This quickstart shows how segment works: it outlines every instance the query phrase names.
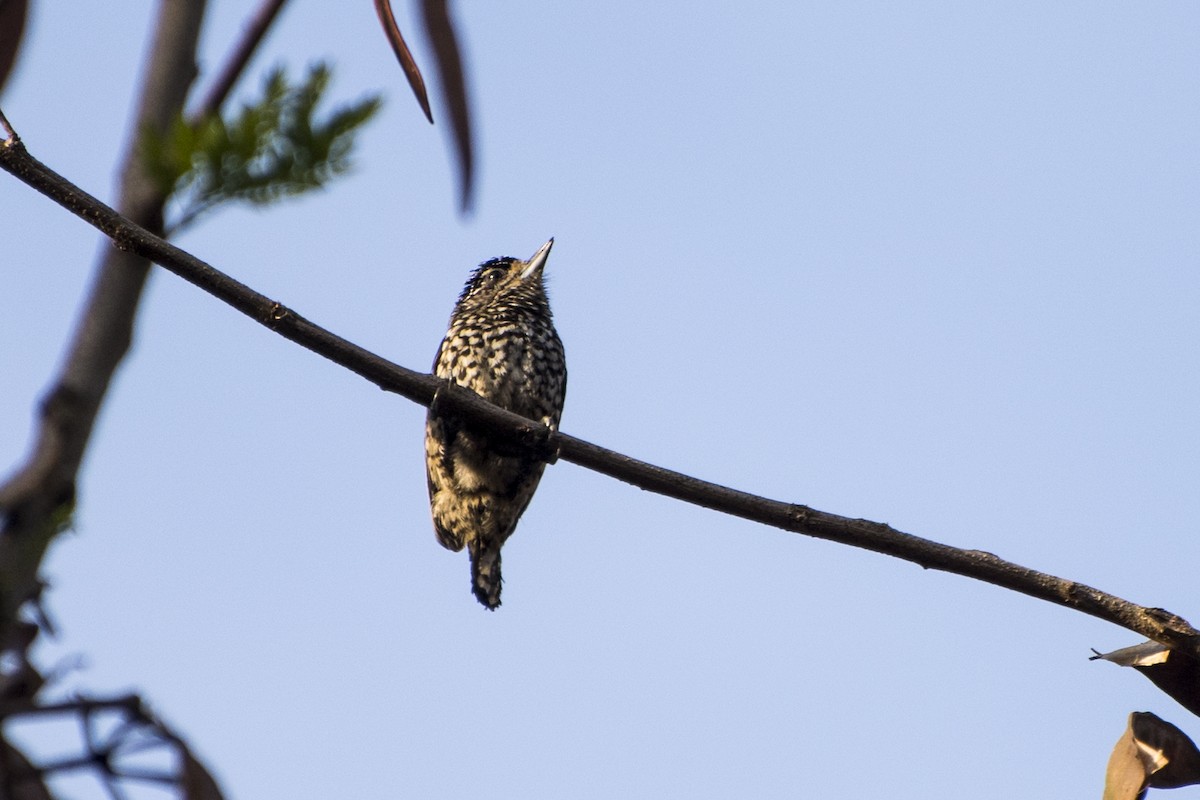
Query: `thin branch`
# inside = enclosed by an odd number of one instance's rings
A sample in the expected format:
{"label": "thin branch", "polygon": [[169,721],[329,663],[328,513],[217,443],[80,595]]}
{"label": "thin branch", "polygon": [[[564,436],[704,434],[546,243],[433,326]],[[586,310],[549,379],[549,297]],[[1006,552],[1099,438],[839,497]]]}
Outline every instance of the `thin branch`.
{"label": "thin branch", "polygon": [[243,34],[199,106],[192,115],[192,121],[197,122],[219,113],[221,108],[232,89],[243,73],[247,65],[287,0],[264,0],[262,5],[249,21],[244,30]]}
{"label": "thin branch", "polygon": [[179,785],[179,778],[174,775],[153,771],[134,769],[123,769],[114,774],[121,779],[129,781],[136,781],[173,787]]}
{"label": "thin branch", "polygon": [[[11,781],[18,779],[35,780],[44,777],[79,770],[92,770],[113,798],[125,798],[121,783],[135,781],[167,787],[178,787],[184,797],[221,798],[221,793],[210,773],[195,757],[184,740],[148,711],[138,695],[124,695],[105,698],[78,698],[57,703],[42,704],[14,703],[0,704],[0,721],[68,714],[77,716],[80,724],[81,753],[35,767],[10,747],[7,753],[18,760],[17,771],[4,761],[5,752],[0,749],[0,779]],[[176,772],[171,773],[124,763],[134,754],[169,747],[176,752],[181,765]],[[96,715],[101,712],[119,714],[119,723],[101,737],[97,735]],[[0,789],[0,797],[6,798],[10,795]],[[6,743],[0,738],[0,748]],[[35,795],[40,799],[48,795]]]}
{"label": "thin branch", "polygon": [[21,140],[4,115],[0,110],[0,126],[6,134],[6,143],[10,144],[19,142]]}
{"label": "thin branch", "polygon": [[643,462],[561,433],[487,403],[474,393],[426,374],[400,367],[314,324],[279,303],[255,291],[119,215],[30,156],[21,144],[0,147],[0,166],[111,237],[118,247],[152,260],[281,335],[350,370],[383,388],[428,406],[436,391],[441,407],[487,429],[491,435],[519,445],[550,461],[557,457],[656,493],[785,530],[881,553],[933,569],[963,575],[1095,616],[1200,658],[1200,633],[1179,616],[1159,609],[1140,606],[1085,585],[1024,567],[985,552],[957,548],[898,531],[884,524],[822,512],[803,505],[775,501],[708,482]]}
{"label": "thin branch", "polygon": [[10,717],[45,716],[64,714],[94,713],[98,711],[124,711],[133,719],[148,719],[140,696],[130,694],[111,698],[81,698],[54,703],[37,704],[23,703],[11,703],[0,705],[0,719],[6,719]]}

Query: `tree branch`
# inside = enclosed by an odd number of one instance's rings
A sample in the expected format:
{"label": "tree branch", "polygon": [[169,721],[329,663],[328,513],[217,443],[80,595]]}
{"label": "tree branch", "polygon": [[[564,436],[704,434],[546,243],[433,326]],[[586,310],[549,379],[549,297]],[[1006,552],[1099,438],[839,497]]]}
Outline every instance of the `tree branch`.
{"label": "tree branch", "polygon": [[[151,263],[140,254],[119,249],[109,250],[102,259],[61,372],[42,402],[36,444],[24,465],[0,487],[0,518],[4,535],[0,539],[0,636],[11,623],[19,606],[37,592],[37,570],[45,550],[74,499],[76,476],[106,389],[132,341],[134,320]],[[128,219],[147,229],[162,232],[165,194],[142,166],[143,132],[165,133],[181,113],[196,72],[195,53],[206,0],[164,1],[160,4],[150,52],[144,70],[145,81],[134,119],[119,183],[119,207]],[[198,110],[198,115],[216,114],[286,0],[264,0]],[[20,141],[1,113],[0,125],[7,134],[9,147]]]}
{"label": "tree branch", "polygon": [[782,529],[881,553],[920,565],[973,578],[1094,616],[1200,658],[1200,633],[1181,618],[1164,610],[1140,606],[1083,584],[1026,568],[982,551],[961,549],[898,531],[885,524],[831,514],[800,505],[771,500],[658,467],[550,429],[488,403],[468,390],[392,363],[316,325],[281,304],[253,290],[126,219],[34,159],[18,141],[0,147],[0,166],[111,237],[119,248],[150,259],[279,334],[390,391],[427,406],[437,392],[440,407],[488,429],[490,434],[525,448],[548,461],[560,458],[659,494]]}
{"label": "tree branch", "polygon": [[140,696],[133,693],[110,698],[91,698],[83,697],[55,703],[35,704],[25,701],[0,703],[0,721],[13,717],[40,717],[64,714],[94,713],[100,711],[124,711],[129,718],[148,721],[150,717]]}
{"label": "tree branch", "polygon": [[[0,488],[0,514],[5,530],[0,542],[0,563],[7,568],[0,600],[0,634],[11,625],[18,607],[36,591],[37,570],[56,515],[73,501],[76,475],[103,397],[115,371],[131,342],[134,316],[151,263],[140,254],[113,249],[103,258],[61,372],[41,405],[40,423],[34,450],[24,466]],[[139,140],[143,129],[165,130],[181,112],[188,89],[196,74],[195,51],[205,7],[205,0],[161,1],[140,97],[120,178],[119,207],[132,222],[156,231],[161,225],[164,196],[141,166]],[[42,542],[41,550],[30,552],[29,542]]]}

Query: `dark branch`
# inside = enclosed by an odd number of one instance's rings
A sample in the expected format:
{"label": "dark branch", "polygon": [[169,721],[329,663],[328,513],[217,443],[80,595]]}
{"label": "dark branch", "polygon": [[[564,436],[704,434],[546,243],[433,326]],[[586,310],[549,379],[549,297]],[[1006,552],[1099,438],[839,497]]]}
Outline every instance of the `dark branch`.
{"label": "dark branch", "polygon": [[64,714],[88,714],[100,711],[123,711],[131,718],[141,720],[149,720],[140,696],[130,694],[109,698],[81,698],[54,703],[35,704],[26,702],[16,703],[7,703],[0,705],[0,720],[12,717],[49,716]]}
{"label": "dark branch", "polygon": [[[41,778],[79,770],[91,770],[106,787],[111,797],[122,798],[126,796],[121,787],[125,782],[140,782],[179,789],[183,797],[221,798],[222,794],[205,766],[197,760],[185,741],[162,721],[149,712],[139,695],[125,695],[106,698],[77,698],[56,703],[40,704],[13,702],[0,704],[0,721],[18,724],[29,719],[51,716],[74,716],[80,724],[80,752],[36,767],[0,738],[0,797],[42,799],[50,797],[48,793],[15,794],[5,783],[39,788]],[[168,747],[175,752],[180,765],[178,769],[168,772],[140,767],[132,756]],[[114,726],[96,724],[96,717],[102,713],[110,721],[115,714],[117,721]]]}
{"label": "dark branch", "polygon": [[[13,622],[18,607],[36,592],[38,566],[56,520],[73,500],[75,480],[101,402],[132,337],[133,321],[150,265],[141,255],[111,248],[103,258],[61,370],[42,404],[34,449],[24,465],[0,489],[0,519],[5,533],[0,539],[0,564],[6,571],[0,602],[0,641]],[[204,0],[162,0],[159,7],[132,130],[165,132],[182,111],[186,95],[196,73],[195,52],[205,8]],[[145,228],[160,229],[164,195],[141,166],[139,133],[129,143],[120,177],[119,206],[128,219]],[[20,150],[19,139],[11,132],[5,149]],[[40,542],[41,551],[30,546]]]}
{"label": "dark branch", "polygon": [[258,293],[126,219],[77,188],[31,157],[18,142],[0,148],[0,166],[110,236],[117,246],[151,260],[248,315],[270,329],[380,386],[427,406],[438,389],[441,407],[489,429],[492,435],[524,447],[546,459],[561,458],[656,493],[782,529],[885,554],[920,565],[973,578],[1086,613],[1200,657],[1200,633],[1181,618],[1160,609],[1143,607],[1079,583],[1032,570],[980,551],[960,549],[898,531],[885,524],[839,516],[803,506],[763,498],[664,469],[563,434],[489,404],[471,392],[428,375],[400,367],[312,323],[277,302]]}

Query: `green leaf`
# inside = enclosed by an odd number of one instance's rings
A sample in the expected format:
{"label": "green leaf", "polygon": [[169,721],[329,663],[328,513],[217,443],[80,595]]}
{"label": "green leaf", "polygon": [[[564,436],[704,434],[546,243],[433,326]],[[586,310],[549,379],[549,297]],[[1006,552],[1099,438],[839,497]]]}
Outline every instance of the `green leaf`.
{"label": "green leaf", "polygon": [[316,109],[330,84],[330,67],[320,63],[311,66],[305,79],[299,84],[290,83],[283,68],[275,68],[266,76],[260,101],[244,104],[238,112],[226,118],[211,118],[194,125],[180,118],[165,137],[144,130],[142,154],[147,172],[180,208],[179,218],[170,228],[175,232],[206,212],[226,203],[242,201],[261,206],[324,187],[329,181],[349,170],[355,133],[381,108],[378,94],[336,108],[326,116],[318,119]]}

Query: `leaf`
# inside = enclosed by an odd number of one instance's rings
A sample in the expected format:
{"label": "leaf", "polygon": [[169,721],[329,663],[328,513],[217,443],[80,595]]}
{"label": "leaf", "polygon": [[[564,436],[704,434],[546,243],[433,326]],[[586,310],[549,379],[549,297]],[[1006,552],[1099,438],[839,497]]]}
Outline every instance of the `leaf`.
{"label": "leaf", "polygon": [[2,90],[14,66],[25,29],[25,24],[28,14],[28,0],[0,0],[0,90]]}
{"label": "leaf", "polygon": [[145,129],[142,150],[144,167],[163,191],[173,196],[182,210],[171,229],[174,233],[217,205],[238,201],[261,205],[318,189],[350,169],[350,158],[355,132],[377,112],[381,102],[376,95],[338,108],[320,120],[315,111],[326,91],[332,74],[325,64],[315,64],[301,84],[292,85],[280,67],[266,75],[261,101],[243,105],[240,111],[226,118],[212,117],[194,125],[180,117],[165,137]]}
{"label": "leaf", "polygon": [[1132,712],[1129,717],[1127,729],[1115,745],[1107,767],[1104,800],[1139,800],[1144,797],[1147,788],[1173,788],[1200,783],[1200,752],[1190,738],[1175,726],[1148,712]]}
{"label": "leaf", "polygon": [[433,120],[429,101],[423,77],[397,25],[389,0],[374,0],[378,17],[392,48],[400,63],[413,92],[428,121],[432,124]]}
{"label": "leaf", "polygon": [[1115,745],[1106,769],[1105,786],[1103,800],[1140,800],[1145,797],[1146,779],[1146,771],[1132,733],[1132,721]]}
{"label": "leaf", "polygon": [[461,211],[466,212],[471,209],[474,181],[473,149],[469,109],[463,65],[453,23],[446,0],[422,0],[422,14],[427,36],[435,52],[446,106],[450,113],[459,166],[461,194]]}
{"label": "leaf", "polygon": [[[474,183],[473,145],[464,69],[456,33],[446,0],[424,0],[421,7],[426,36],[435,54],[445,106],[449,112],[460,180],[460,206],[463,213],[471,209]],[[389,0],[375,0],[376,11],[386,35],[427,118],[432,123],[433,119],[423,77],[397,25]]]}
{"label": "leaf", "polygon": [[181,772],[182,796],[185,800],[223,800],[223,796],[213,776],[195,756],[187,746],[179,742],[182,758]]}
{"label": "leaf", "polygon": [[0,796],[8,800],[54,800],[42,779],[40,773],[22,753],[6,740],[0,740]]}
{"label": "leaf", "polygon": [[1200,662],[1184,653],[1172,650],[1166,646],[1154,641],[1148,641],[1143,643],[1104,654],[1096,653],[1091,660],[1105,660],[1123,666],[1132,667],[1148,678],[1160,689],[1178,702],[1195,715],[1200,716]]}

